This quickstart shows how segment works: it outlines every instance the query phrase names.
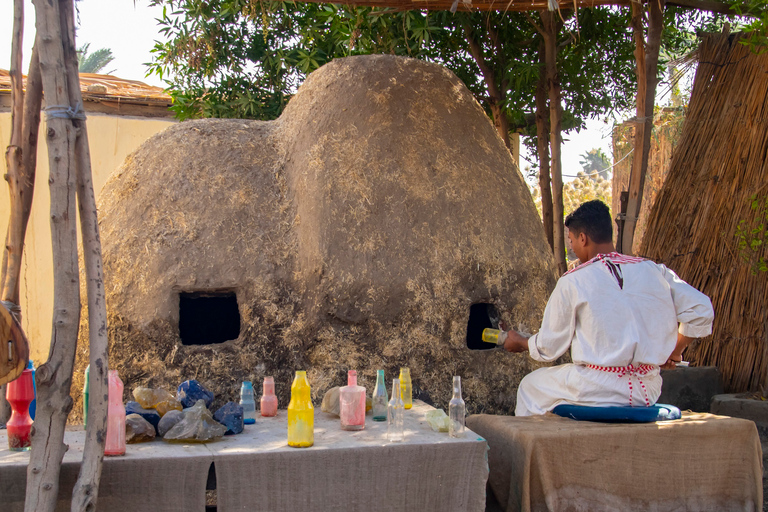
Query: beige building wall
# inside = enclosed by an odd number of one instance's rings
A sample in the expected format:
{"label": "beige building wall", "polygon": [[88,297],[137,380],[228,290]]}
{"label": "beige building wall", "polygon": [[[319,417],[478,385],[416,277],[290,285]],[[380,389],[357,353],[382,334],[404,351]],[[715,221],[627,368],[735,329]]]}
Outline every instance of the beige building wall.
{"label": "beige building wall", "polygon": [[[32,210],[26,236],[20,288],[22,313],[22,325],[30,343],[30,357],[37,366],[47,360],[50,344],[52,324],[53,296],[53,271],[50,224],[49,220],[50,198],[48,183],[48,157],[45,138],[41,136],[38,151],[38,162]],[[113,171],[122,164],[126,157],[147,139],[175,122],[171,119],[158,119],[89,113],[87,122],[94,186],[97,198],[104,184]],[[8,191],[4,181],[0,197],[0,229],[3,237],[8,225],[9,211]],[[10,140],[11,112],[0,112],[0,145],[4,151]],[[6,172],[6,160],[1,157],[0,170],[4,176]],[[44,131],[44,121],[40,126]]]}

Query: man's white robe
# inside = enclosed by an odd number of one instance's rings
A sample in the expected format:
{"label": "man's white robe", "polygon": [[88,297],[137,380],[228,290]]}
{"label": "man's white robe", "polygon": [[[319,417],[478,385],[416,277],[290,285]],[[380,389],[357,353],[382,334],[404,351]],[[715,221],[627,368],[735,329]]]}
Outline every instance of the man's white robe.
{"label": "man's white robe", "polygon": [[[654,404],[662,391],[658,366],[665,363],[675,347],[678,333],[695,338],[707,336],[711,331],[714,314],[709,298],[683,281],[667,267],[647,260],[612,253],[599,256],[567,273],[560,278],[546,306],[540,331],[529,339],[529,354],[535,360],[549,362],[561,356],[571,347],[572,364],[539,369],[526,376],[520,384],[515,414],[519,416],[542,414],[563,403],[593,406],[618,406]],[[586,365],[604,367],[625,367],[630,366],[651,365],[643,375],[592,369]]]}

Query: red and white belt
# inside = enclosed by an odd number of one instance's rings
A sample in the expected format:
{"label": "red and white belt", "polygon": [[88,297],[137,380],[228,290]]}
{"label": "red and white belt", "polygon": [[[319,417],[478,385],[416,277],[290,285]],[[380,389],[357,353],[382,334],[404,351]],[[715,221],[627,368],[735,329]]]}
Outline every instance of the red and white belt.
{"label": "red and white belt", "polygon": [[642,378],[651,371],[658,368],[658,366],[647,364],[643,364],[636,366],[630,364],[626,366],[600,366],[587,363],[586,367],[592,369],[617,374],[617,379],[628,375],[629,395],[629,405],[632,406],[633,382],[633,377],[637,380],[640,385],[643,392],[646,406],[651,406],[650,401],[648,397],[647,390]]}

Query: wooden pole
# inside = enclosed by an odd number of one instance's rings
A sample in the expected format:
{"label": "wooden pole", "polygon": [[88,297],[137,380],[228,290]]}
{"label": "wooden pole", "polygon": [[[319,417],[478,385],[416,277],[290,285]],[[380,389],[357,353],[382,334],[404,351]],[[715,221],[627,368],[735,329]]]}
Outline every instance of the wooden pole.
{"label": "wooden pole", "polygon": [[[101,249],[96,203],[92,180],[92,174],[86,123],[84,119],[73,119],[72,123],[76,129],[75,151],[77,180],[77,193],[82,235],[88,308],[90,374],[89,372],[89,414],[83,458],[78,479],[73,490],[71,512],[84,512],[96,509],[106,436],[108,399],[108,355],[107,323]],[[74,8],[72,0],[59,0],[61,23],[70,105],[82,105],[75,39]]]}
{"label": "wooden pole", "polygon": [[554,252],[554,239],[553,232],[554,228],[553,205],[550,173],[549,132],[549,107],[547,103],[548,94],[547,89],[547,71],[545,65],[545,51],[543,37],[539,46],[540,67],[539,76],[535,93],[537,140],[537,150],[539,161],[539,183],[541,199],[542,217],[542,224],[550,249]]}
{"label": "wooden pole", "polygon": [[[23,193],[24,187],[22,153],[23,91],[21,67],[22,55],[24,7],[23,0],[14,0],[10,74],[11,88],[11,137],[5,153],[7,173],[4,177],[8,184],[10,212],[2,258],[2,268],[0,272],[0,300],[4,301],[20,323],[19,286],[24,235],[26,228],[26,220],[23,214]],[[5,398],[5,386],[1,386],[0,393],[0,424],[6,424],[11,414],[10,407]],[[7,369],[14,368],[9,375],[0,374],[0,379],[14,380],[20,366],[26,367],[26,361],[12,365],[3,365]],[[28,359],[28,347],[14,347],[13,351]]]}
{"label": "wooden pole", "polygon": [[649,3],[647,43],[643,44],[642,23],[642,9],[632,2],[632,24],[635,41],[638,79],[636,122],[633,162],[629,182],[629,194],[620,252],[632,255],[635,229],[642,205],[643,191],[647,169],[653,123],[656,88],[658,81],[658,61],[663,23],[664,0],[651,0]]}
{"label": "wooden pole", "polygon": [[567,270],[565,250],[563,190],[561,158],[561,144],[562,116],[561,89],[557,64],[557,35],[558,31],[556,13],[546,11],[541,11],[542,24],[545,47],[545,65],[547,73],[550,119],[550,139],[551,165],[553,213],[553,239],[554,255],[559,275],[564,274]]}
{"label": "wooden pole", "polygon": [[10,213],[3,265],[3,275],[0,297],[3,301],[10,302],[17,306],[19,302],[19,281],[23,248],[23,240],[25,225],[22,221],[23,217],[23,208],[22,191],[23,185],[22,166],[22,131],[24,98],[21,69],[24,13],[23,0],[15,0],[10,74],[12,107],[11,116],[11,134],[10,143],[5,152],[7,171],[5,178],[8,184],[10,199]]}
{"label": "wooden pole", "polygon": [[62,443],[66,421],[73,404],[70,394],[80,314],[79,280],[75,218],[76,214],[75,131],[65,112],[69,102],[58,2],[49,0],[33,0],[36,10],[37,42],[42,81],[46,102],[46,137],[48,141],[51,226],[54,272],[54,303],[52,336],[48,361],[37,369],[37,410],[32,439],[32,450],[28,467],[25,512],[53,512],[57,503],[61,462],[67,447]]}

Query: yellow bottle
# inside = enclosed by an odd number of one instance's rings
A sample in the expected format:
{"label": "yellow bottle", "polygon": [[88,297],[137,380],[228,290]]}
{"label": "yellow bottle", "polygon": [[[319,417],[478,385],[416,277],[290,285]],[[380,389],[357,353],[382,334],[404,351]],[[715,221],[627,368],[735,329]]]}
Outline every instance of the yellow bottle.
{"label": "yellow bottle", "polygon": [[401,368],[400,370],[399,379],[401,391],[401,398],[404,404],[405,409],[412,409],[412,386],[410,372],[409,368]]}
{"label": "yellow bottle", "polygon": [[502,330],[489,328],[485,328],[482,333],[482,339],[484,342],[493,344],[499,346],[503,346],[507,337],[507,332]]}
{"label": "yellow bottle", "polygon": [[291,399],[287,409],[288,431],[288,445],[292,447],[309,447],[313,445],[314,441],[314,409],[311,401],[310,388],[306,375],[306,371],[297,371],[291,387]]}

